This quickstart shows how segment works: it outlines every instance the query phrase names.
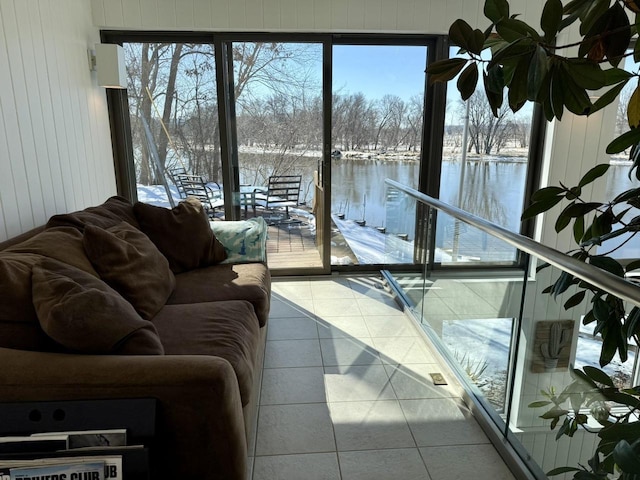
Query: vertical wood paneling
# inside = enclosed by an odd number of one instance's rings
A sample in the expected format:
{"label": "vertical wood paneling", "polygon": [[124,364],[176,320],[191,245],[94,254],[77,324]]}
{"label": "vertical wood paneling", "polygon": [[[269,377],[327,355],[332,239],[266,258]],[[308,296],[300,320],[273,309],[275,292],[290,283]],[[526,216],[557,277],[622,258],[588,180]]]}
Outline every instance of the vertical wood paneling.
{"label": "vertical wood paneling", "polygon": [[[264,27],[267,29],[277,29],[281,28],[280,1],[278,0],[263,0],[263,15]],[[313,13],[311,13],[310,17],[313,17]]]}
{"label": "vertical wood paneling", "polygon": [[414,28],[415,4],[419,3],[414,0],[398,0],[397,7],[397,29],[404,31],[412,31]]}
{"label": "vertical wood paneling", "polygon": [[428,32],[437,34],[442,33],[447,33],[450,25],[447,21],[446,16],[446,2],[435,1],[431,3],[429,21],[428,27]]}
{"label": "vertical wood paneling", "polygon": [[[29,96],[29,107],[36,149],[36,159],[38,167],[41,188],[44,198],[49,200],[44,203],[44,218],[35,218],[36,223],[40,223],[64,206],[63,200],[64,195],[60,190],[60,178],[56,169],[52,167],[51,149],[55,152],[56,148],[55,141],[50,141],[55,138],[51,131],[53,117],[48,99],[48,80],[44,65],[39,62],[24,62],[26,77],[31,77],[32,86]],[[29,28],[22,28],[20,32],[21,36],[21,44],[25,46],[23,56],[34,57],[42,52],[44,43],[40,22],[39,11],[35,2],[22,3],[20,17],[29,20]],[[25,49],[28,44],[29,50]]]}
{"label": "vertical wood paneling", "polygon": [[62,0],[54,5],[49,2],[0,0],[0,156],[3,160],[0,167],[1,212],[0,241],[42,224],[53,214],[80,209],[103,201],[115,192],[115,180],[104,91],[91,82],[86,49],[98,41],[98,33],[93,24],[100,15],[92,15],[89,2],[82,0]]}
{"label": "vertical wood paneling", "polygon": [[246,0],[246,25],[248,29],[259,30],[264,28],[263,0]]}
{"label": "vertical wood paneling", "polygon": [[194,26],[194,4],[193,0],[181,0],[179,4],[175,6],[176,12],[176,20],[178,28],[186,30],[192,30]]}
{"label": "vertical wood paneling", "polygon": [[297,18],[297,26],[299,31],[311,31],[315,30],[314,5],[314,0],[307,0],[303,2],[296,2]]}
{"label": "vertical wood paneling", "polygon": [[178,28],[177,21],[177,10],[181,8],[181,2],[175,2],[175,0],[157,0],[158,18],[157,28],[162,29],[174,29]]}
{"label": "vertical wood paneling", "polygon": [[[106,7],[103,0],[91,0],[91,7],[93,24],[97,26],[101,26],[106,24],[105,17],[105,9]],[[135,0],[136,3],[139,0]]]}
{"label": "vertical wood paneling", "polygon": [[[20,227],[24,230],[34,227],[33,209],[43,210],[44,202],[39,186],[39,179],[34,165],[35,151],[33,139],[28,136],[30,121],[28,109],[23,108],[28,104],[26,80],[22,63],[22,55],[19,42],[18,27],[14,2],[8,2],[3,3],[2,16],[5,34],[8,60],[8,67],[7,72],[10,76],[8,83],[13,91],[13,102],[7,101],[5,125],[9,142],[10,158],[21,158],[22,162],[13,166],[13,177],[14,187],[17,192],[25,192],[31,200],[24,209],[20,209]],[[3,114],[5,106],[3,101]]]}
{"label": "vertical wood paneling", "polygon": [[367,30],[377,30],[381,28],[382,2],[384,0],[367,0],[367,5],[365,9],[364,16],[364,28]]}
{"label": "vertical wood paneling", "polygon": [[229,18],[229,24],[231,28],[246,29],[245,2],[240,2],[231,0],[229,2],[229,10],[228,14]]}
{"label": "vertical wood paneling", "polygon": [[141,28],[156,29],[159,27],[159,16],[158,5],[157,0],[133,0],[140,3],[141,15],[142,16],[141,23]]}
{"label": "vertical wood paneling", "polygon": [[361,31],[365,28],[365,4],[364,0],[347,0],[347,19],[349,28]]}
{"label": "vertical wood paneling", "polygon": [[292,30],[298,30],[297,4],[295,0],[280,0],[280,6],[281,24],[282,28]]}
{"label": "vertical wood paneling", "polygon": [[[26,207],[18,202],[13,182],[12,166],[10,161],[0,161],[0,203],[2,207],[3,220],[0,226],[0,234],[6,236],[0,238],[8,238],[17,235],[23,231],[20,220],[20,208]],[[10,154],[8,137],[3,113],[4,109],[3,99],[0,94],[0,158],[7,159],[11,158]],[[3,60],[2,52],[5,50],[0,48],[0,64]],[[2,82],[2,74],[0,70],[0,85]]]}
{"label": "vertical wood paneling", "polygon": [[142,18],[141,5],[139,0],[132,1],[130,0],[122,0],[123,20],[123,25],[128,28],[134,28],[139,27],[142,23]]}
{"label": "vertical wood paneling", "polygon": [[314,29],[321,31],[329,31],[332,27],[332,2],[325,0],[313,0],[313,7]]}
{"label": "vertical wood paneling", "polygon": [[212,28],[226,29],[230,27],[230,23],[229,2],[233,2],[235,0],[212,0]]}
{"label": "vertical wood paneling", "polygon": [[106,24],[122,27],[124,23],[123,7],[122,0],[114,0],[109,3],[109,8],[105,8],[104,16]]}
{"label": "vertical wood paneling", "polygon": [[425,33],[429,32],[428,28],[429,20],[430,2],[416,1],[414,6],[414,10],[413,23],[412,29],[418,32]]}
{"label": "vertical wood paneling", "polygon": [[384,31],[394,31],[397,29],[398,11],[398,0],[383,0],[381,7],[381,29]]}
{"label": "vertical wood paneling", "polygon": [[340,30],[348,30],[348,13],[347,4],[342,0],[331,0],[330,4],[331,8],[331,29]]}
{"label": "vertical wood paneling", "polygon": [[194,27],[204,29],[210,27],[212,18],[212,6],[210,0],[194,0]]}
{"label": "vertical wood paneling", "polygon": [[448,0],[446,3],[446,11],[445,15],[446,19],[446,24],[447,26],[454,22],[457,18],[462,18],[471,24],[476,21],[475,14],[475,9],[470,9],[464,8],[464,0]]}

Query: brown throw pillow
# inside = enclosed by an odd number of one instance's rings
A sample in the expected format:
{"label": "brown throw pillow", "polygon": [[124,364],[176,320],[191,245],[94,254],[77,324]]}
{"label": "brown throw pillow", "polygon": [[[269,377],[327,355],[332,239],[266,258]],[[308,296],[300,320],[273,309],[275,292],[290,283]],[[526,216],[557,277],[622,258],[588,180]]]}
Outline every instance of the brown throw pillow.
{"label": "brown throw pillow", "polygon": [[142,319],[128,302],[102,281],[80,270],[53,260],[46,259],[33,268],[32,288],[33,300],[40,324],[49,337],[67,349],[77,352],[96,354],[162,355],[164,351],[156,330],[152,323]]}
{"label": "brown throw pillow", "polygon": [[172,209],[168,209],[138,202],[133,207],[138,222],[142,231],[147,234],[152,241],[168,260],[172,271],[177,274],[197,268],[219,263],[225,259],[226,255],[224,247],[215,237],[210,227],[208,219],[199,200],[193,198],[189,198]]}
{"label": "brown throw pillow", "polygon": [[99,206],[89,207],[83,210],[65,214],[55,215],[50,218],[46,224],[46,228],[62,226],[72,227],[77,229],[83,231],[86,225],[94,225],[106,228],[113,226],[123,221],[125,221],[135,227],[138,227],[131,203],[125,197],[113,196]]}
{"label": "brown throw pillow", "polygon": [[175,278],[166,259],[144,233],[125,222],[106,229],[91,225],[85,226],[83,243],[87,256],[102,279],[131,303],[137,312],[145,319],[151,319],[165,304],[175,287]]}

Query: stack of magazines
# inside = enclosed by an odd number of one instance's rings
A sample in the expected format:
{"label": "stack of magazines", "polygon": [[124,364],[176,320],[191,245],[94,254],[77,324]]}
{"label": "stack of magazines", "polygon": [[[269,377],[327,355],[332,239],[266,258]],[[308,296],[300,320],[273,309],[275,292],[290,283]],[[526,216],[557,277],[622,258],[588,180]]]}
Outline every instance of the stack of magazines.
{"label": "stack of magazines", "polygon": [[146,455],[146,449],[141,445],[127,445],[127,429],[114,429],[112,430],[95,430],[39,433],[28,436],[10,436],[0,437],[0,480],[30,480],[35,479],[68,480],[123,480],[123,458],[127,452],[138,451]]}

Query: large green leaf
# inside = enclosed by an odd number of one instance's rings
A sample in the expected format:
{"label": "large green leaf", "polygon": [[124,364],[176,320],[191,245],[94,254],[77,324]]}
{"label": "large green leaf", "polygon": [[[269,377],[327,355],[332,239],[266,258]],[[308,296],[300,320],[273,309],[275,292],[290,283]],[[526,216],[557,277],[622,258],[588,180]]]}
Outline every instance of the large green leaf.
{"label": "large green leaf", "polygon": [[627,114],[628,124],[630,128],[638,128],[640,125],[640,88],[636,87],[628,103],[627,108]]}
{"label": "large green leaf", "polygon": [[607,58],[613,66],[617,66],[624,56],[626,51],[629,47],[631,39],[631,33],[629,19],[624,9],[620,3],[614,2],[610,10],[612,12],[609,27],[610,34],[606,37],[607,54]]}
{"label": "large green leaf", "polygon": [[614,154],[619,153],[625,150],[631,146],[640,143],[640,128],[633,128],[615,139],[607,146],[606,151],[607,154]]}
{"label": "large green leaf", "polygon": [[539,45],[532,56],[528,66],[529,67],[527,79],[527,98],[533,101],[537,98],[540,90],[548,73],[549,68],[548,63],[548,59],[546,51]]}
{"label": "large green leaf", "polygon": [[564,65],[567,71],[575,81],[578,86],[584,89],[594,90],[602,88],[606,85],[607,77],[606,75],[597,62],[585,59],[569,59]]}
{"label": "large green leaf", "polygon": [[567,215],[562,212],[558,217],[554,226],[556,233],[560,233],[562,231],[568,226],[571,221],[572,217],[571,217]]}
{"label": "large green leaf", "polygon": [[628,80],[623,81],[623,82],[616,85],[610,89],[600,96],[589,110],[589,114],[595,113],[597,111],[607,106],[613,102],[619,95],[622,90],[627,84]]}
{"label": "large green leaf", "polygon": [[540,22],[542,30],[545,34],[545,38],[548,42],[552,40],[558,32],[562,21],[563,8],[561,0],[547,0],[543,9]]}
{"label": "large green leaf", "polygon": [[610,387],[614,387],[614,384],[611,378],[603,371],[595,367],[589,366],[585,366],[583,369],[586,374],[594,381],[603,385],[609,386]]}
{"label": "large green leaf", "polygon": [[528,97],[528,78],[530,70],[530,62],[528,57],[522,55],[513,71],[513,75],[508,92],[508,96],[509,106],[513,112],[516,112],[525,104]]}
{"label": "large green leaf", "polygon": [[548,186],[550,187],[545,187],[538,190],[532,195],[531,200],[534,201],[540,201],[559,196],[564,194],[564,189],[560,187],[554,186]]}
{"label": "large green leaf", "polygon": [[559,467],[551,470],[546,473],[547,476],[552,476],[559,475],[564,473],[573,472],[579,472],[582,470],[581,469],[573,467]]}
{"label": "large green leaf", "polygon": [[627,81],[633,77],[631,73],[625,70],[618,68],[614,67],[603,71],[605,75],[606,82],[604,83],[607,85],[611,85],[626,81]]}
{"label": "large green leaf", "polygon": [[591,183],[602,176],[609,170],[610,164],[599,164],[594,167],[590,169],[587,173],[585,173],[579,182],[578,186],[583,187]]}
{"label": "large green leaf", "polygon": [[572,218],[582,216],[595,210],[603,204],[599,202],[586,202],[584,203],[571,203],[562,211],[560,215],[565,215]]}
{"label": "large green leaf", "polygon": [[505,19],[496,24],[496,30],[501,37],[508,42],[512,42],[524,37],[528,37],[536,40],[540,40],[540,36],[533,28],[523,21],[512,18]]}
{"label": "large green leaf", "polygon": [[560,69],[556,68],[552,68],[550,71],[551,80],[550,81],[550,103],[553,114],[558,120],[561,120],[563,113],[564,106],[563,89],[564,89],[561,76]]}
{"label": "large green leaf", "polygon": [[579,86],[578,85],[566,65],[562,65],[560,72],[560,77],[563,103],[569,111],[577,115],[584,115],[591,106],[591,102],[585,89]]}
{"label": "large green leaf", "polygon": [[486,17],[490,20],[495,23],[499,21],[504,18],[505,19],[509,17],[509,5],[507,0],[486,0],[484,7],[484,13]]}
{"label": "large green leaf", "polygon": [[487,65],[487,69],[491,69],[494,65],[515,65],[520,57],[524,55],[528,56],[533,52],[536,47],[529,38],[519,38],[514,41],[507,44],[501,48],[494,50],[491,59]]}
{"label": "large green leaf", "polygon": [[574,276],[567,272],[562,272],[556,281],[553,286],[552,292],[555,299],[561,294],[565,292],[570,286],[576,282]]}
{"label": "large green leaf", "polygon": [[626,337],[629,339],[636,335],[640,332],[640,310],[638,307],[634,307],[628,315],[625,321],[624,330],[626,333]]}
{"label": "large green leaf", "polygon": [[445,82],[454,78],[463,68],[467,63],[468,60],[463,58],[452,58],[435,62],[429,65],[427,69],[430,84],[437,82]]}
{"label": "large green leaf", "polygon": [[524,220],[532,218],[541,213],[549,210],[559,203],[562,199],[562,196],[545,199],[541,201],[533,202],[530,206],[526,208],[522,214],[521,219]]}
{"label": "large green leaf", "polygon": [[487,89],[496,94],[502,95],[505,85],[504,71],[501,65],[495,65],[487,69],[485,84]]}
{"label": "large green leaf", "polygon": [[584,299],[586,295],[586,290],[582,290],[573,295],[566,301],[564,305],[564,309],[567,310],[580,304]]}
{"label": "large green leaf", "polygon": [[[636,450],[625,440],[621,440],[614,449],[613,454],[615,462],[621,469],[621,470],[627,474],[640,474],[640,456]],[[636,446],[637,442],[635,442]]]}
{"label": "large green leaf", "polygon": [[498,112],[502,105],[503,101],[503,97],[502,93],[496,93],[491,91],[488,87],[488,78],[487,74],[483,72],[483,81],[485,90],[485,94],[488,101],[493,114],[496,118],[498,116]]}
{"label": "large green leaf", "polygon": [[578,243],[582,242],[584,237],[585,229],[585,216],[579,216],[574,219],[573,232],[574,240]]}
{"label": "large green leaf", "polygon": [[580,34],[584,36],[593,28],[595,22],[604,16],[609,8],[610,4],[610,0],[597,0],[591,3],[591,5],[589,9],[585,15],[580,25]]}
{"label": "large green leaf", "polygon": [[482,48],[482,44],[480,45],[478,50],[474,44],[473,28],[468,23],[462,19],[456,19],[449,29],[449,36],[453,44],[473,53],[479,54]]}
{"label": "large green leaf", "polygon": [[466,101],[468,99],[472,96],[476,88],[479,76],[477,67],[475,63],[471,63],[464,69],[458,78],[457,87],[461,95],[462,99]]}
{"label": "large green leaf", "polygon": [[620,277],[624,277],[624,269],[620,263],[614,259],[609,257],[603,256],[592,256],[589,261],[590,264],[595,266],[601,269],[609,272],[615,275]]}

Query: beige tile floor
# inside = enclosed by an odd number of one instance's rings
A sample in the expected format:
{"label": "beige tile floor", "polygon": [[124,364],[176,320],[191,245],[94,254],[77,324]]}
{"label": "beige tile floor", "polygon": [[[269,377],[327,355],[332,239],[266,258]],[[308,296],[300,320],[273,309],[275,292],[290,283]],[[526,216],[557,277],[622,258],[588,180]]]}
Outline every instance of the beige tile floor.
{"label": "beige tile floor", "polygon": [[416,479],[439,480],[462,479],[493,480],[514,478],[460,398],[460,386],[448,375],[449,386],[434,386],[429,373],[442,371],[437,355],[432,352],[416,328],[397,306],[378,277],[332,277],[328,279],[274,279],[256,442],[249,461],[250,478],[254,480],[403,480]]}

